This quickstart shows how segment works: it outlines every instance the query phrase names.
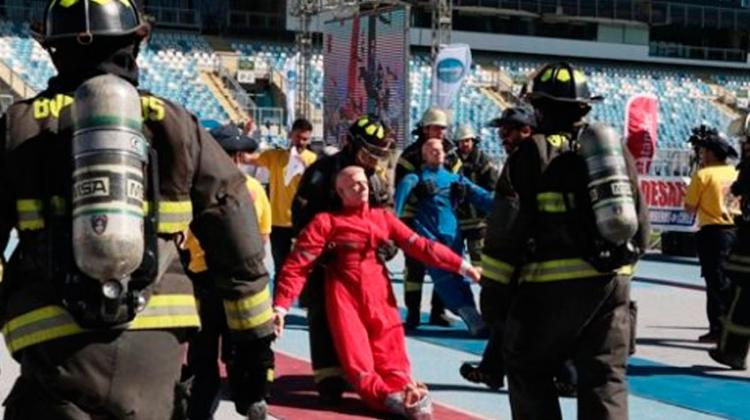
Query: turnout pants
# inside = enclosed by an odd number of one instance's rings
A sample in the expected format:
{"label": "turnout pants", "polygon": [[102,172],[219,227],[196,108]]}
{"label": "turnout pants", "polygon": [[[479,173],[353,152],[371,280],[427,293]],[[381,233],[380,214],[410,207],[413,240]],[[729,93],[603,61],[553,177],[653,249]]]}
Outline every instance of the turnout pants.
{"label": "turnout pants", "polygon": [[90,420],[95,419],[118,420],[172,420],[176,400],[185,395],[179,381],[184,349],[181,341],[174,332],[151,330],[118,332],[110,331],[77,335],[42,343],[26,349],[20,355],[21,373],[5,402],[5,420],[45,419],[50,420]]}
{"label": "turnout pants", "polygon": [[318,263],[309,275],[300,301],[307,309],[310,351],[315,383],[319,384],[323,381],[330,378],[343,378],[343,372],[340,367],[339,359],[333,341],[326,311],[326,299],[324,287],[325,281],[325,267]]}
{"label": "turnout pants", "polygon": [[[422,289],[426,270],[424,264],[408,256],[404,256],[405,262],[404,293],[404,299],[407,310],[411,313],[419,314],[421,310]],[[444,304],[437,292],[433,290],[431,301],[431,314],[441,315],[444,311]]]}
{"label": "turnout pants", "polygon": [[510,306],[504,339],[504,353],[509,382],[510,400],[513,418],[517,420],[558,420],[562,417],[553,379],[565,359],[572,358],[578,370],[578,418],[582,420],[619,420],[628,418],[626,366],[629,348],[630,324],[629,304],[630,278],[626,276],[609,276],[540,283],[521,283]]}
{"label": "turnout pants", "polygon": [[730,282],[722,266],[727,259],[734,243],[736,234],[733,226],[725,225],[708,225],[703,227],[696,233],[696,246],[701,268],[701,273],[705,280],[707,297],[706,310],[711,332],[718,333],[722,330],[720,318],[728,309],[731,290]]}
{"label": "turnout pants", "polygon": [[505,376],[505,369],[502,352],[503,344],[503,337],[505,330],[505,324],[510,303],[513,286],[498,283],[496,284],[483,284],[480,294],[480,309],[483,318],[490,329],[490,335],[481,360],[479,367],[482,371],[500,376]]}
{"label": "turnout pants", "polygon": [[193,420],[205,420],[212,419],[220,400],[221,381],[218,364],[219,356],[228,368],[229,383],[232,398],[239,413],[247,410],[245,406],[267,398],[273,377],[274,357],[271,347],[272,336],[248,343],[242,348],[255,354],[242,354],[243,359],[252,363],[248,377],[240,378],[231,368],[231,343],[222,300],[213,288],[200,288],[196,286],[196,294],[200,303],[201,330],[193,337],[188,348],[188,358],[187,373],[193,377],[190,397],[188,403],[188,419]]}
{"label": "turnout pants", "polygon": [[727,315],[724,322],[724,326],[719,344],[720,351],[730,357],[740,360],[747,358],[750,342],[750,281],[746,280],[733,280],[733,294]]}
{"label": "turnout pants", "polygon": [[719,343],[719,350],[727,356],[736,360],[743,360],[747,357],[750,344],[750,224],[744,222],[739,224],[735,244],[726,264],[726,271],[731,280],[732,286],[732,292],[728,311],[725,319],[721,337]]}

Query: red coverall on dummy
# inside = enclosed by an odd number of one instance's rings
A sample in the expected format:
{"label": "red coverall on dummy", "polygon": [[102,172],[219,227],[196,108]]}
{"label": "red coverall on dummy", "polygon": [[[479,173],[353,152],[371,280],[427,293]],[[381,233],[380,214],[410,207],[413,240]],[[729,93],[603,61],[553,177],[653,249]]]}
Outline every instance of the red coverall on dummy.
{"label": "red coverall on dummy", "polygon": [[387,209],[369,209],[366,205],[360,208],[349,208],[337,213],[319,213],[299,236],[292,252],[284,263],[275,290],[275,306],[287,310],[301,291],[307,274],[316,259],[324,253],[332,253],[326,269],[325,290],[326,307],[334,343],[347,379],[364,401],[377,410],[387,410],[384,401],[389,394],[400,393],[411,383],[410,365],[406,352],[405,337],[396,302],[385,267],[376,256],[377,246],[391,240],[408,255],[425,263],[447,271],[458,272],[462,270],[463,260],[446,246],[417,235]]}

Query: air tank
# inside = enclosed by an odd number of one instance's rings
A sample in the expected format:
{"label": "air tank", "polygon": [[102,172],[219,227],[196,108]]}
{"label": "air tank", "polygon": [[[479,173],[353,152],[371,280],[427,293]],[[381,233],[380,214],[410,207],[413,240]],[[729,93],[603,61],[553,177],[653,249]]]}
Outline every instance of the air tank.
{"label": "air tank", "polygon": [[596,221],[597,230],[604,239],[615,245],[623,245],[634,236],[638,228],[638,219],[632,187],[628,174],[623,145],[619,137],[613,128],[605,124],[595,123],[586,127],[579,137],[580,145],[580,152],[585,159],[589,178],[588,189],[589,195]]}
{"label": "air tank", "polygon": [[72,111],[74,129],[72,150],[73,158],[73,187],[72,198],[73,248],[75,261],[78,267],[84,274],[105,284],[116,283],[121,290],[110,290],[113,295],[120,294],[130,276],[141,264],[144,250],[144,184],[145,172],[148,161],[148,144],[143,134],[140,96],[134,86],[123,79],[113,75],[101,75],[88,80],[76,90]]}

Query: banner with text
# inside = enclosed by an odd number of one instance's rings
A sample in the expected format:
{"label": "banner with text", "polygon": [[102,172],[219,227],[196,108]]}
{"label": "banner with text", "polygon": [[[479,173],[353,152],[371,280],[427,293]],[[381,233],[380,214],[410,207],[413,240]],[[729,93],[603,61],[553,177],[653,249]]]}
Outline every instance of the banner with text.
{"label": "banner with text", "polygon": [[433,64],[432,85],[432,93],[431,104],[444,109],[451,109],[459,91],[469,74],[472,61],[472,56],[470,47],[466,44],[450,44],[442,47],[439,52]]}
{"label": "banner with text", "polygon": [[644,176],[639,179],[642,196],[648,206],[650,223],[653,229],[664,231],[697,231],[696,215],[685,211],[684,202],[688,185],[690,181],[690,177],[660,177]]}

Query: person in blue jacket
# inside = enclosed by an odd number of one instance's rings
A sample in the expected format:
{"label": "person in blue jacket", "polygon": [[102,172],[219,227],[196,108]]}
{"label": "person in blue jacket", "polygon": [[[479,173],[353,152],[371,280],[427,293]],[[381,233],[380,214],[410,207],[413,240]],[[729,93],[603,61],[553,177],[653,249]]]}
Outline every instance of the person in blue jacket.
{"label": "person in blue jacket", "polygon": [[[445,155],[441,139],[428,139],[421,148],[424,163],[422,168],[407,175],[398,183],[394,198],[396,215],[401,216],[410,194],[414,193],[418,199],[417,209],[413,226],[415,231],[421,235],[440,242],[448,246],[461,256],[463,252],[463,242],[456,214],[457,207],[463,202],[467,200],[478,209],[489,211],[493,202],[492,194],[473,183],[466,178],[446,170],[443,166]],[[468,280],[458,275],[435,269],[428,269],[436,290],[448,309],[460,316],[468,327],[471,334],[475,336],[483,336],[487,334],[487,328],[477,310]]]}

